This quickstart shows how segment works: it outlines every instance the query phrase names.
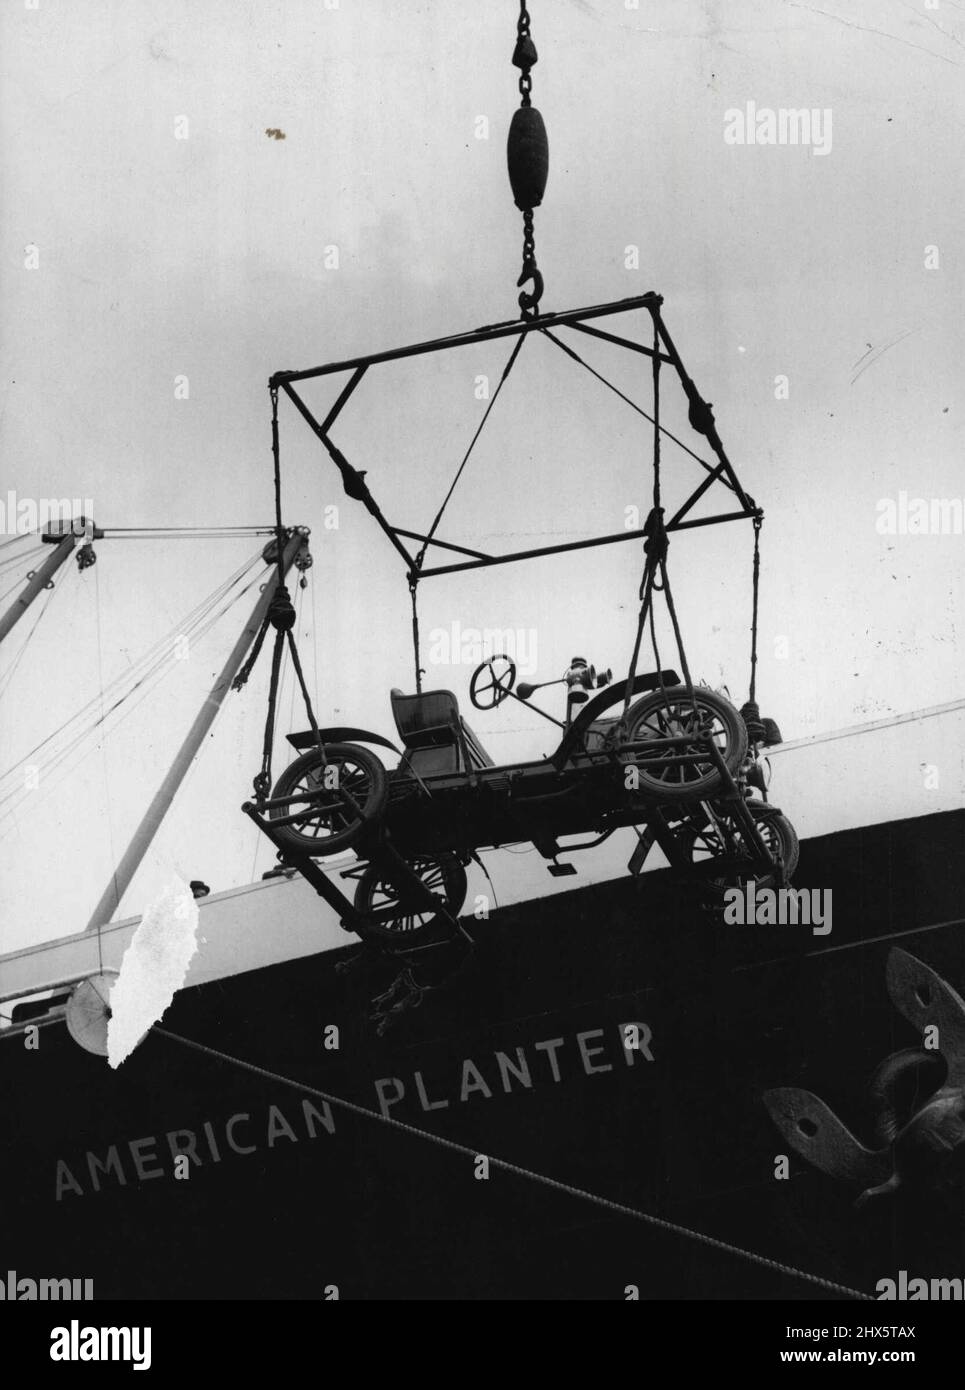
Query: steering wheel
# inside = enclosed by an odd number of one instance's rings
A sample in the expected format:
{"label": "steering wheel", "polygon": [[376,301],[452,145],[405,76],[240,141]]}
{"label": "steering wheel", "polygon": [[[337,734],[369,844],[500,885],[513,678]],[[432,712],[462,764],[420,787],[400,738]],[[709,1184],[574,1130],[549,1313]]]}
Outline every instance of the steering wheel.
{"label": "steering wheel", "polygon": [[514,661],[505,654],[493,656],[479,665],[472,675],[470,685],[470,698],[474,707],[481,710],[487,710],[495,708],[507,698],[515,683],[516,669]]}

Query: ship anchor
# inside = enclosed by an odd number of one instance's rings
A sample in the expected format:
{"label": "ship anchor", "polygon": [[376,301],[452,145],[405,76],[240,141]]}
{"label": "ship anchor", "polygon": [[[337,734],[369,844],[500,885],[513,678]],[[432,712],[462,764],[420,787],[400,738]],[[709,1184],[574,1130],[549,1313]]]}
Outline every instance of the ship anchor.
{"label": "ship anchor", "polygon": [[[938,1044],[934,1049],[912,1048],[891,1054],[877,1069],[871,1086],[876,1112],[875,1138],[879,1147],[871,1149],[860,1142],[822,1099],[807,1090],[780,1087],[763,1093],[763,1101],[774,1123],[797,1153],[821,1171],[837,1179],[863,1184],[855,1205],[859,1210],[877,1197],[892,1195],[901,1187],[941,1193],[961,1188],[965,1174],[965,1001],[935,971],[901,948],[890,950],[886,970],[887,989],[895,1008],[925,1037],[927,1028]],[[941,1071],[943,1060],[947,1070],[942,1083],[903,1121],[899,1120],[898,1089],[907,1077],[916,1077],[920,1084]]]}

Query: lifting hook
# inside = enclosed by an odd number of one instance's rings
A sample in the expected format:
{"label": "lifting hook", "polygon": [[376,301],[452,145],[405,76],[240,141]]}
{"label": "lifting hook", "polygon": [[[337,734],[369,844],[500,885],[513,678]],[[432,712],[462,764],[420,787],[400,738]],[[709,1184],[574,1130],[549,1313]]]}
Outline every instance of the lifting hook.
{"label": "lifting hook", "polygon": [[539,316],[539,301],[543,295],[544,285],[542,274],[534,264],[524,265],[516,286],[522,287],[528,279],[533,281],[533,292],[523,291],[518,297],[518,303],[522,312],[521,317],[525,319],[534,319]]}

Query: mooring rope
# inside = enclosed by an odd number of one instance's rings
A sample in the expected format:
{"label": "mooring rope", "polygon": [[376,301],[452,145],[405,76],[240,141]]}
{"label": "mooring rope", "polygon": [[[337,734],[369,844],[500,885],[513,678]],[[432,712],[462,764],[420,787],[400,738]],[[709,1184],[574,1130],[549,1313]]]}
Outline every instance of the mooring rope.
{"label": "mooring rope", "polygon": [[[856,1300],[875,1301],[871,1295],[691,1229],[486,1153],[489,1164],[498,1169],[622,1216],[637,1220],[670,1234],[689,1239],[783,1275],[797,1279]],[[363,1118],[375,1121],[474,1160],[481,1156],[479,1150],[369,1109],[359,1104],[235,1057],[155,1025],[151,1031],[161,1037],[171,1040],[264,1079],[310,1095]]]}

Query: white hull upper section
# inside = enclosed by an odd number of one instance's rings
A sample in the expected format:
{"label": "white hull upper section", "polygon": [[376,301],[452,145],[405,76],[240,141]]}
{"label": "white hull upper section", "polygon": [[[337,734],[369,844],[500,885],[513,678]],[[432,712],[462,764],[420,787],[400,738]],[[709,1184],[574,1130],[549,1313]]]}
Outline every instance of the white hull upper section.
{"label": "white hull upper section", "polygon": [[[960,808],[965,802],[965,708],[950,708],[772,749],[771,800],[785,811],[802,837]],[[342,929],[333,910],[300,878],[267,880],[201,898],[197,950],[184,985],[198,985],[284,961],[312,956],[352,944],[358,938]],[[475,863],[470,865],[465,917],[479,916],[496,908],[566,892],[623,875],[635,842],[634,831],[625,829],[596,849],[570,857],[579,874],[559,879],[548,875],[545,861],[533,848],[500,849],[482,855],[493,886]],[[141,917],[133,917],[104,926],[99,932],[80,932],[0,956],[0,1014],[9,1015],[14,1001],[106,969],[117,970]],[[344,858],[326,870],[349,896],[355,882],[338,878],[349,859]],[[654,849],[646,868],[660,868],[666,861]]]}

